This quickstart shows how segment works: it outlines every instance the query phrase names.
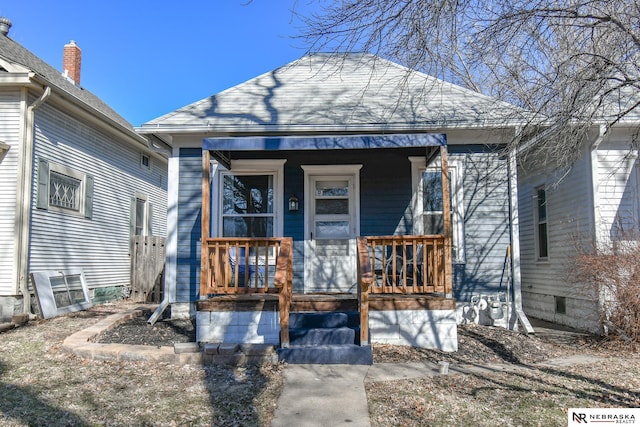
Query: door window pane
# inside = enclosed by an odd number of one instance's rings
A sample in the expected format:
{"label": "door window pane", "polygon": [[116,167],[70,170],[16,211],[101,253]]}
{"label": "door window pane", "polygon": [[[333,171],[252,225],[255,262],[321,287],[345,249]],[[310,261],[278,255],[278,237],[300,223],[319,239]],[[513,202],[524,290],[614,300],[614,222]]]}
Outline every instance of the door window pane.
{"label": "door window pane", "polygon": [[349,214],[349,203],[348,199],[316,199],[316,208],[315,213],[320,215],[343,214]]}
{"label": "door window pane", "polygon": [[316,197],[348,197],[349,193],[348,184],[348,180],[339,180],[335,181],[316,181]]}
{"label": "door window pane", "polygon": [[321,238],[340,237],[349,236],[349,221],[317,221],[316,224],[316,237]]}

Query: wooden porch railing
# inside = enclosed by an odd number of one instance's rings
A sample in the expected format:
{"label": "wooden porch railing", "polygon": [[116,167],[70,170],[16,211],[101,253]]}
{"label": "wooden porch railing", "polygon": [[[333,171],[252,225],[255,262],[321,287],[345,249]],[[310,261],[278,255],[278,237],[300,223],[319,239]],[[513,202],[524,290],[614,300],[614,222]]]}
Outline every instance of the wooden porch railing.
{"label": "wooden porch railing", "polygon": [[369,302],[368,296],[371,285],[373,282],[373,277],[368,247],[366,238],[362,237],[357,237],[357,274],[358,308],[360,316],[360,346],[366,346],[369,342]]}
{"label": "wooden porch railing", "polygon": [[254,294],[279,293],[279,304],[281,336],[281,344],[284,348],[289,346],[289,330],[288,326],[292,292],[292,238],[205,238],[202,247],[203,255],[200,286],[200,298],[204,299],[211,295],[230,294]]}
{"label": "wooden porch railing", "polygon": [[373,281],[370,292],[380,294],[426,294],[433,293],[452,294],[452,286],[450,278],[451,264],[450,256],[446,256],[447,252],[445,235],[419,235],[417,236],[366,236],[366,243],[371,262]]}
{"label": "wooden porch railing", "polygon": [[373,236],[357,238],[358,302],[360,317],[360,345],[367,345],[369,340],[368,320],[369,306],[369,294],[424,294],[441,293],[447,295],[452,294],[451,258],[447,240],[444,235],[424,235],[420,236]]}

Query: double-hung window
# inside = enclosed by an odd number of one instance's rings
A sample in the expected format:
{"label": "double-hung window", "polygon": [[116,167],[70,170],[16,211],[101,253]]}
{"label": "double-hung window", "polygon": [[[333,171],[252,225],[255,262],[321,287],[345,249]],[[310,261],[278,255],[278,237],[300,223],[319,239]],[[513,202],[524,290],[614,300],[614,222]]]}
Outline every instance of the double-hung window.
{"label": "double-hung window", "polygon": [[222,188],[222,233],[224,237],[274,237],[275,210],[274,201],[274,174],[224,174]]}
{"label": "double-hung window", "polygon": [[[444,233],[444,214],[441,167],[439,160],[426,167],[425,157],[410,157],[412,169],[412,179],[414,191],[412,200],[413,214],[413,233],[417,235],[436,235]],[[454,262],[464,263],[463,221],[464,213],[462,178],[462,164],[454,159],[450,159],[448,164],[450,187],[451,225],[452,233],[452,255]]]}
{"label": "double-hung window", "polygon": [[283,222],[282,213],[282,176],[284,160],[239,160],[233,162],[231,171],[219,170],[219,221],[217,227],[217,235],[224,237],[272,237],[281,235]]}

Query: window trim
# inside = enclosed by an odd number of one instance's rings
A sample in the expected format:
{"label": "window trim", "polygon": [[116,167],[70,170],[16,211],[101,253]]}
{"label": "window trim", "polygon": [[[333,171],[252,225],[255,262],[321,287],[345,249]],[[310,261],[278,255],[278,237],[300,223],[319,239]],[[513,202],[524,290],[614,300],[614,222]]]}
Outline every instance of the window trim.
{"label": "window trim", "polygon": [[[452,222],[451,226],[452,234],[452,245],[456,249],[454,254],[453,263],[462,264],[466,262],[464,234],[464,213],[463,162],[459,159],[450,157],[448,161],[448,168],[451,180],[450,184],[451,188],[451,206]],[[439,159],[434,160],[427,168],[426,163],[426,158],[423,156],[410,156],[409,160],[411,164],[412,188],[413,234],[418,235],[423,234],[422,209],[423,203],[421,188],[420,184],[423,172],[429,170],[434,170],[441,171],[441,163]]]}
{"label": "window trim", "polygon": [[222,210],[223,202],[223,195],[224,177],[230,175],[272,175],[274,196],[273,205],[273,216],[274,220],[273,229],[273,237],[282,237],[284,228],[284,165],[287,159],[240,159],[231,161],[231,170],[227,169],[217,162],[213,162],[212,183],[215,183],[217,190],[217,197],[211,197],[212,207],[212,212],[215,212],[215,220],[212,220],[211,229],[212,236],[222,236],[223,226],[223,214]]}
{"label": "window trim", "polygon": [[144,201],[144,209],[142,222],[143,226],[143,232],[140,236],[152,236],[152,221],[153,215],[152,204],[148,195],[140,192],[136,191],[131,198],[130,211],[130,237],[137,235],[135,232],[136,231],[137,215],[137,200],[140,200]]}
{"label": "window trim", "polygon": [[[539,262],[545,262],[549,261],[549,224],[548,197],[546,185],[542,184],[534,187],[533,201],[534,241],[536,261]],[[539,191],[543,191],[545,195],[545,201],[544,205],[545,213],[545,218],[543,223],[540,222],[539,213],[540,206],[539,203]],[[540,225],[545,224],[546,256],[541,256],[540,253],[541,246],[540,237]]]}

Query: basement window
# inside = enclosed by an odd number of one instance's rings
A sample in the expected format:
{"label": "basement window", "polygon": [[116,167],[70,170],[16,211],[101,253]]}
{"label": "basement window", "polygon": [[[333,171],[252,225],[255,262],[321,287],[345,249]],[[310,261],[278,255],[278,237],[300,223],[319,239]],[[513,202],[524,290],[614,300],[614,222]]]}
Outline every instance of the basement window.
{"label": "basement window", "polygon": [[556,296],[555,297],[555,313],[558,314],[566,314],[566,297]]}

